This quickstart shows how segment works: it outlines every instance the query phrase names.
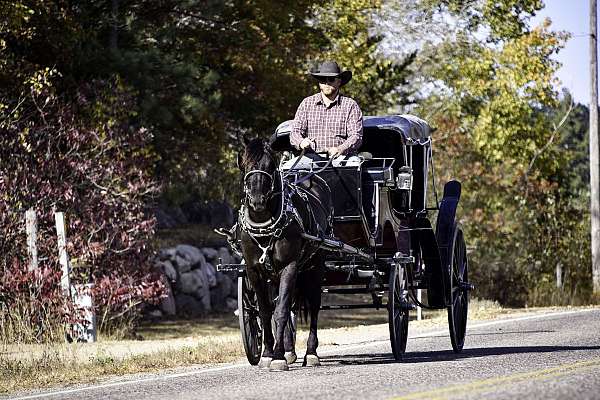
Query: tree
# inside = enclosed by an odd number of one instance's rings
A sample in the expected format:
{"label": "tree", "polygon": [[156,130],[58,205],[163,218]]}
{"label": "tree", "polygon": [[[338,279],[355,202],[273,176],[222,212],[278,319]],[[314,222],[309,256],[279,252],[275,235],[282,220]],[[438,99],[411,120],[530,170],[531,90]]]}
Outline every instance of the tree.
{"label": "tree", "polygon": [[[572,154],[559,145],[564,128],[557,129],[552,122],[558,118],[559,99],[553,74],[559,65],[551,58],[562,46],[567,36],[550,30],[549,20],[531,30],[526,21],[544,5],[539,1],[485,1],[451,1],[424,0],[408,11],[425,26],[432,25],[432,31],[445,31],[443,39],[420,34],[422,46],[414,65],[423,74],[420,81],[427,85],[417,112],[427,117],[438,129],[434,139],[434,148],[443,182],[453,176],[464,183],[462,214],[469,245],[473,246],[472,261],[473,277],[482,296],[499,299],[506,304],[539,304],[554,301],[585,301],[587,289],[582,283],[581,266],[586,260],[578,255],[586,254],[573,237],[584,240],[585,231],[580,222],[587,217],[579,206],[580,194],[568,190],[575,177],[564,167],[572,161]],[[565,283],[566,294],[555,290],[554,276],[558,261],[569,277]]]}

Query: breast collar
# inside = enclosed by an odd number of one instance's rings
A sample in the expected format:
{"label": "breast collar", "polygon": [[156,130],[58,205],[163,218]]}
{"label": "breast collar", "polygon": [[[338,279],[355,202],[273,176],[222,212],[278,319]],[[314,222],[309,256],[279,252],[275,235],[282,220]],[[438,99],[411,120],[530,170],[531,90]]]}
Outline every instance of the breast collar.
{"label": "breast collar", "polygon": [[[279,239],[282,233],[291,223],[296,222],[299,226],[302,232],[306,230],[299,214],[292,202],[292,198],[295,192],[292,186],[282,179],[281,174],[277,174],[278,178],[281,184],[282,190],[279,210],[281,210],[277,219],[273,221],[273,218],[261,223],[254,222],[250,219],[248,207],[244,204],[240,207],[238,220],[242,230],[260,247],[263,253],[259,260],[262,265],[267,261],[267,254],[272,248],[276,240]],[[269,241],[265,247],[260,242],[260,238],[270,237]]]}

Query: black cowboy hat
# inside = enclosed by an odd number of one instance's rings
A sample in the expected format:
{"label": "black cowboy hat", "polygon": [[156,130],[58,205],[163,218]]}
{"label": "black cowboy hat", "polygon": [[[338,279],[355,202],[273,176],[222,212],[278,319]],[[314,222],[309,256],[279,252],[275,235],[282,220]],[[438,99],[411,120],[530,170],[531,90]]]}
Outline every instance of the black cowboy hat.
{"label": "black cowboy hat", "polygon": [[338,64],[334,61],[325,61],[320,65],[316,68],[308,72],[315,78],[326,77],[340,77],[342,86],[349,82],[352,77],[352,71],[344,71],[342,72]]}

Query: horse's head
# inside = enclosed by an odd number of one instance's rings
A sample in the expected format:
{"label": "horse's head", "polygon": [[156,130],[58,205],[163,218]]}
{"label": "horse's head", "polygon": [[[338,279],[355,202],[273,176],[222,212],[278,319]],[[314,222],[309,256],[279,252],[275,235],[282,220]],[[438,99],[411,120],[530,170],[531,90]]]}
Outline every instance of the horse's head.
{"label": "horse's head", "polygon": [[273,193],[275,185],[275,181],[276,163],[272,152],[268,144],[260,139],[248,139],[244,137],[244,148],[238,155],[238,165],[243,174],[244,191],[247,205],[251,210],[258,213],[262,213],[266,211],[268,201]]}

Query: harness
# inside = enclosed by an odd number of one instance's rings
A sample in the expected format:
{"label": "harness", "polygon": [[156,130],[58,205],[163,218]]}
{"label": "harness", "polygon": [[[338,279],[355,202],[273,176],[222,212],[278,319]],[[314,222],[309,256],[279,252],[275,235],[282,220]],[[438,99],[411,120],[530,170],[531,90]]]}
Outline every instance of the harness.
{"label": "harness", "polygon": [[[262,254],[259,259],[259,263],[263,264],[267,270],[273,271],[268,255],[272,254],[275,242],[281,237],[283,231],[294,222],[297,223],[303,233],[307,233],[307,229],[297,209],[294,205],[292,199],[295,194],[304,202],[308,204],[308,196],[315,196],[293,183],[289,182],[283,178],[282,174],[277,174],[282,189],[279,209],[281,210],[277,219],[270,218],[269,220],[259,223],[255,222],[250,219],[248,207],[244,204],[240,207],[238,222],[241,228],[261,250]],[[275,188],[275,182],[274,175],[262,170],[251,170],[246,173],[244,177],[244,192],[246,196],[249,191],[247,184],[248,177],[254,174],[262,174],[267,176],[271,181],[271,188],[266,196],[273,196]],[[323,233],[313,212],[310,207],[307,206],[309,222],[313,222],[319,231],[319,236]],[[311,258],[317,251],[318,247],[313,250],[308,257],[305,257],[306,243],[301,251],[303,255],[299,261],[299,264]],[[260,243],[260,239],[269,237],[268,243],[264,246]],[[328,223],[330,226],[330,218]]]}

